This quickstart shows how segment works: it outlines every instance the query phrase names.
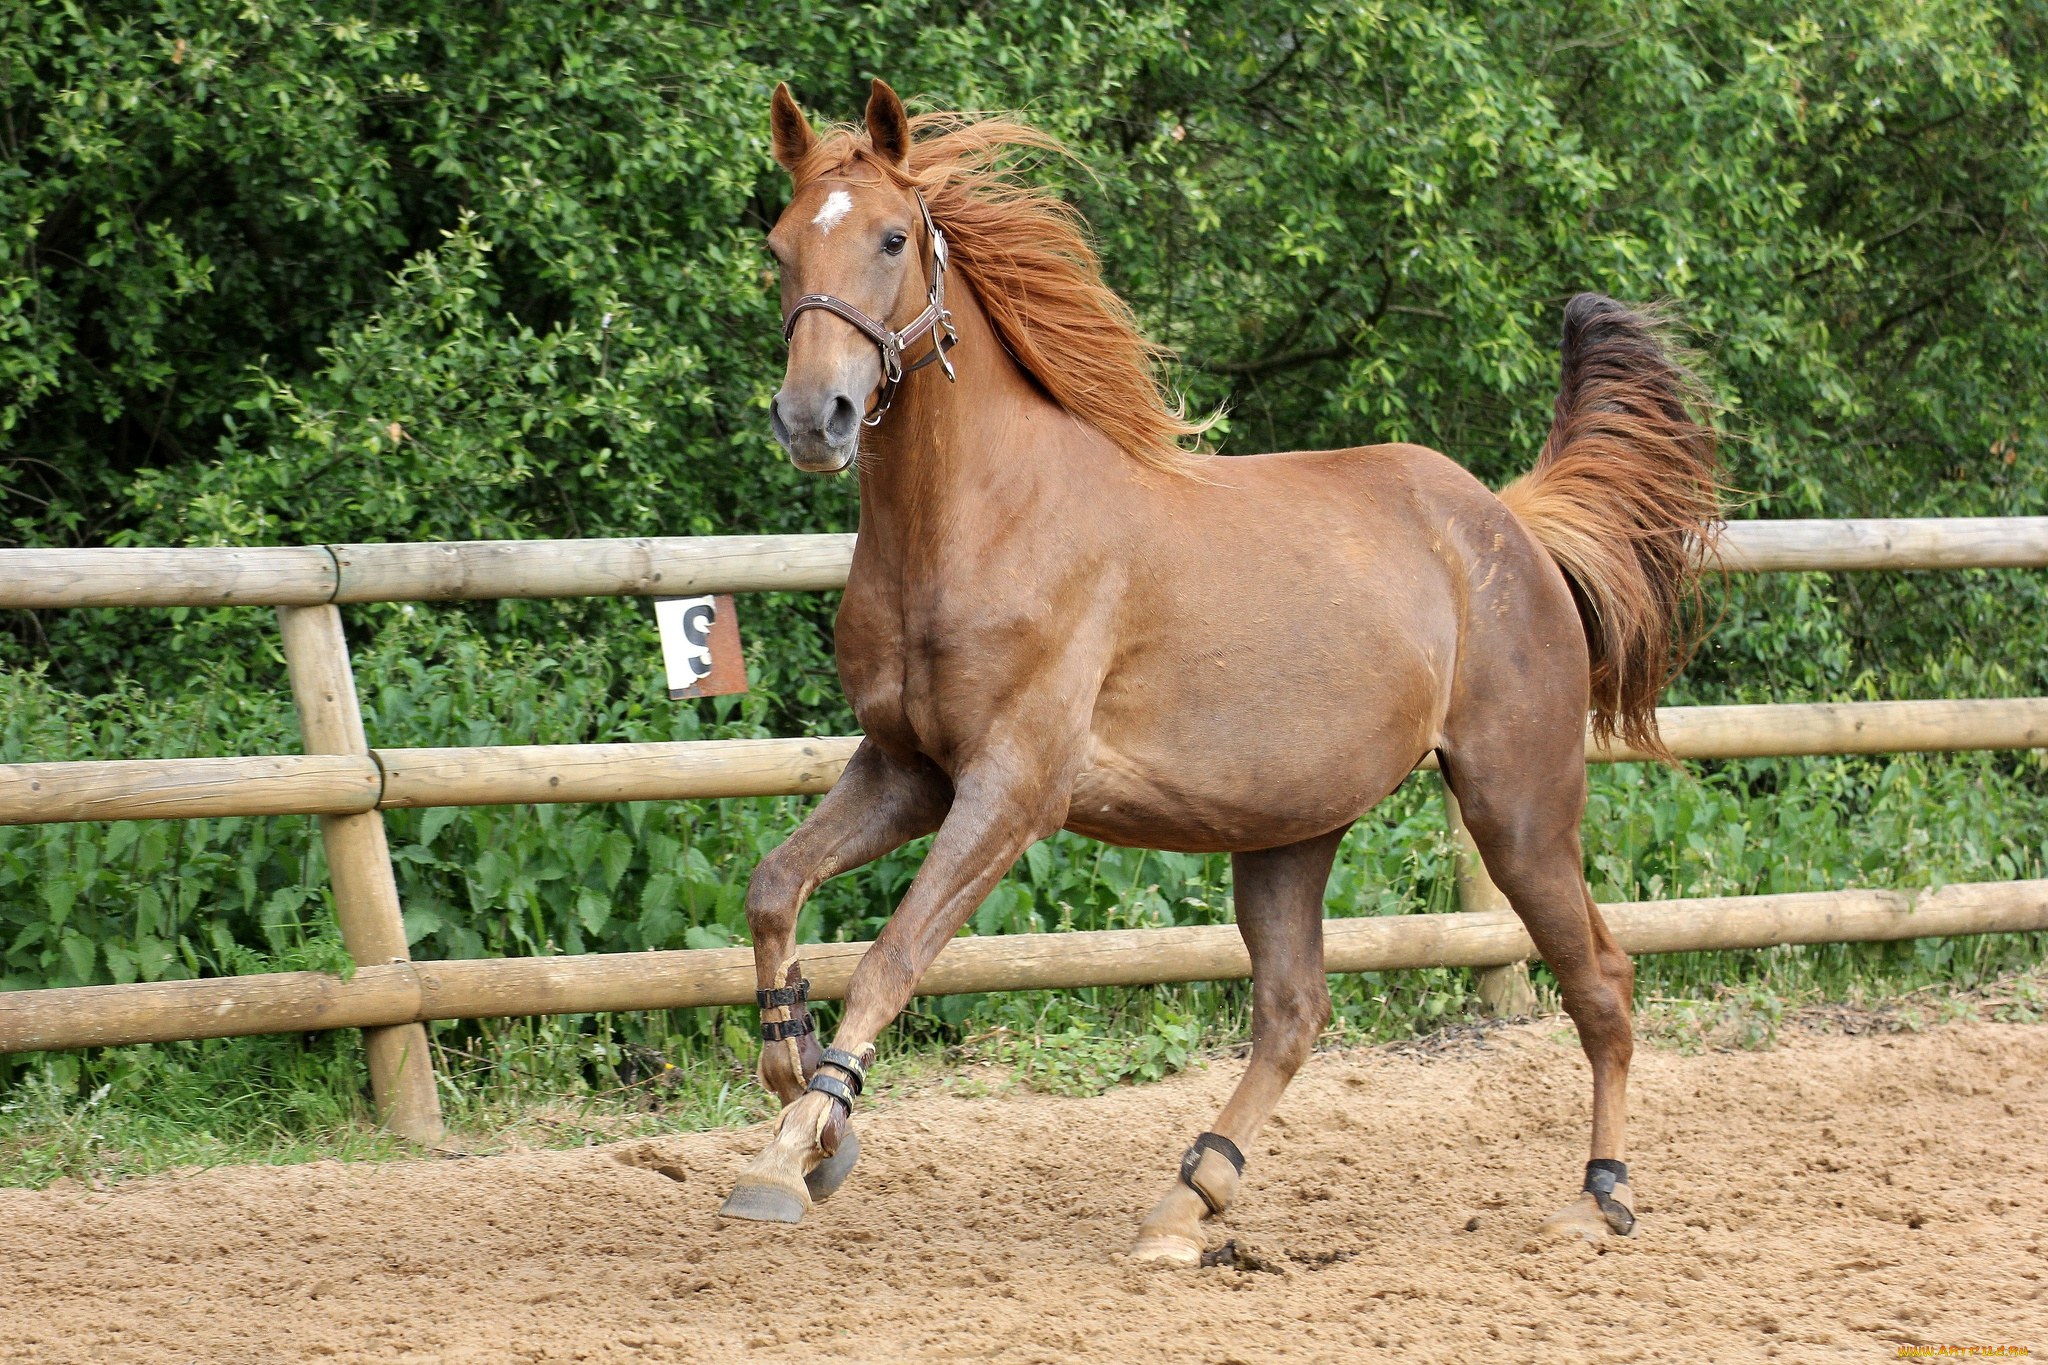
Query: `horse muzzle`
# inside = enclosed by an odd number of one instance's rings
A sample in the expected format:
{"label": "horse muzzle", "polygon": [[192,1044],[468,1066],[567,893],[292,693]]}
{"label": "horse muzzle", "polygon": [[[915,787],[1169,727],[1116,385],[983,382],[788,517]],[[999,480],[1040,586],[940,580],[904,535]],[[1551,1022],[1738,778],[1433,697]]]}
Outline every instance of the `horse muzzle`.
{"label": "horse muzzle", "polygon": [[798,469],[816,473],[836,473],[850,467],[858,454],[861,423],[861,407],[844,391],[793,394],[785,388],[770,404],[771,432]]}

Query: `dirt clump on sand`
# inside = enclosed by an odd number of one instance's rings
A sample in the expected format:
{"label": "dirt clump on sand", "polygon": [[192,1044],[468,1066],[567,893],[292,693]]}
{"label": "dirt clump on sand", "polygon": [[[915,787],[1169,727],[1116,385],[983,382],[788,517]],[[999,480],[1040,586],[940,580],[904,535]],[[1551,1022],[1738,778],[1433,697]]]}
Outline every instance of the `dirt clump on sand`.
{"label": "dirt clump on sand", "polygon": [[1252,1151],[1240,1204],[1210,1229],[1213,1265],[1188,1272],[1138,1267],[1122,1256],[1132,1231],[1241,1071],[1240,1061],[1092,1099],[918,1097],[862,1113],[863,1160],[849,1186],[797,1228],[720,1221],[719,1201],[766,1131],[717,1132],[570,1151],[373,1164],[228,1169],[133,1182],[110,1191],[0,1191],[0,1360],[123,1362],[941,1360],[1032,1362],[1502,1361],[1879,1361],[1910,1345],[2048,1347],[2048,1154],[2042,1140],[2048,1027],[1966,1023],[1892,1037],[1794,1037],[1772,1052],[1687,1055],[1645,1048],[1636,1053],[1631,1162],[1642,1225],[1632,1240],[1537,1242],[1531,1230],[1575,1193],[1588,1100],[1585,1065],[1568,1026],[1542,1023],[1492,1030],[1451,1051],[1321,1053],[1309,1063]]}

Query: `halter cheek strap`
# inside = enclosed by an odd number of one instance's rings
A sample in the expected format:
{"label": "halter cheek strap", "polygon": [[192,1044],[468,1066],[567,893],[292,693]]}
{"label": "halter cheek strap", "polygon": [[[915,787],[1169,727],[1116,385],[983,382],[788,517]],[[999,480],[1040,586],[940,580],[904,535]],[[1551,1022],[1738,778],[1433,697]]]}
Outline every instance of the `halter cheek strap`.
{"label": "halter cheek strap", "polygon": [[[951,314],[945,306],[944,289],[948,257],[945,236],[935,225],[921,193],[916,196],[932,252],[932,280],[925,309],[900,331],[893,331],[850,303],[829,294],[801,295],[786,316],[783,331],[786,344],[800,315],[813,310],[828,312],[852,325],[878,348],[884,372],[876,408],[863,418],[863,425],[876,426],[892,404],[898,386],[906,375],[938,361],[949,382],[957,378],[947,354],[958,341]],[[903,357],[906,350],[929,332],[933,345],[923,357],[906,367]]]}

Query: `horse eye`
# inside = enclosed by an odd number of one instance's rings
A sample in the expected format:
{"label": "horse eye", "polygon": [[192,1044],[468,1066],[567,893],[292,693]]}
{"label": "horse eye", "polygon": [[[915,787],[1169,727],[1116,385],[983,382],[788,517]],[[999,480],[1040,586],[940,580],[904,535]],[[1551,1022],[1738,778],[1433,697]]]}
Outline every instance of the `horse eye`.
{"label": "horse eye", "polygon": [[901,254],[908,240],[904,233],[896,232],[888,235],[883,244],[884,251],[892,256]]}

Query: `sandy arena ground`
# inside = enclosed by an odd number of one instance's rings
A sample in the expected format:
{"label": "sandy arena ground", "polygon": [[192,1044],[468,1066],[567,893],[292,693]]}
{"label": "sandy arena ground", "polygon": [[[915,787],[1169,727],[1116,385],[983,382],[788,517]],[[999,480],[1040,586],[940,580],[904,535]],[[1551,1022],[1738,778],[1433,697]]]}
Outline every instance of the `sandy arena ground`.
{"label": "sandy arena ground", "polygon": [[1379,1051],[1317,1056],[1254,1151],[1241,1203],[1216,1230],[1270,1269],[1142,1270],[1121,1256],[1132,1228],[1236,1077],[1241,1062],[1094,1099],[925,1097],[885,1105],[863,1115],[864,1162],[849,1186],[798,1230],[718,1220],[727,1183],[764,1134],[725,1132],[572,1151],[382,1164],[223,1169],[98,1191],[0,1192],[0,1359],[92,1362],[950,1360],[1029,1362],[1503,1361],[1859,1361],[1897,1360],[1901,1345],[2048,1346],[2047,1028],[1965,1023],[1910,1036],[1797,1038],[1770,1052],[1684,1056],[1642,1047],[1636,1065],[1633,1170],[1643,1226],[1630,1241],[1537,1245],[1530,1229],[1573,1192],[1587,1102],[1584,1064],[1568,1029],[1537,1023],[1431,1059]]}

